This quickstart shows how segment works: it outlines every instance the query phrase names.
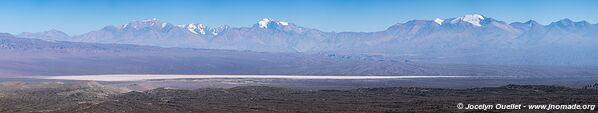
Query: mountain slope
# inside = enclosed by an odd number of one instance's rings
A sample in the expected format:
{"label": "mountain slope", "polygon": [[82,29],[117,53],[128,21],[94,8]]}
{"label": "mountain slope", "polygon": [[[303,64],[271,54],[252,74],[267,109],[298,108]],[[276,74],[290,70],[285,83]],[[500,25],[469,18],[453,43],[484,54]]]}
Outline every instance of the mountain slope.
{"label": "mountain slope", "polygon": [[469,65],[416,63],[399,58],[370,55],[317,54],[295,53],[274,53],[243,51],[196,49],[166,48],[146,46],[115,44],[106,44],[71,42],[53,42],[36,39],[17,38],[9,34],[0,34],[0,69],[0,77],[18,76],[86,75],[91,74],[221,74],[244,75],[398,75],[421,76],[501,76],[536,77],[542,78],[547,77],[580,77],[598,74],[594,67],[533,66]]}

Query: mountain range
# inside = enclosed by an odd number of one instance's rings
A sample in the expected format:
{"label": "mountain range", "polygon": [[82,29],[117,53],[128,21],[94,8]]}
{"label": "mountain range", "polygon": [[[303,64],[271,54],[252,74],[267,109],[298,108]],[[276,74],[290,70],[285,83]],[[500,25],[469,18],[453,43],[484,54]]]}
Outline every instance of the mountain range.
{"label": "mountain range", "polygon": [[316,29],[303,27],[288,22],[265,18],[250,27],[211,27],[200,24],[175,25],[156,19],[137,21],[132,21],[126,24],[117,26],[107,26],[99,30],[78,35],[70,36],[60,31],[56,30],[34,33],[20,33],[17,37],[42,39],[44,40],[101,43],[130,44],[169,47],[215,49],[238,50],[246,50],[262,52],[294,52],[317,53],[355,54],[382,55],[392,57],[399,57],[421,62],[442,63],[508,64],[543,65],[598,65],[598,61],[593,58],[598,58],[598,24],[591,24],[585,21],[575,22],[569,19],[564,19],[545,25],[540,24],[534,21],[508,23],[478,14],[472,14],[453,18],[426,20],[414,20],[393,25],[383,31],[371,32],[326,32]]}

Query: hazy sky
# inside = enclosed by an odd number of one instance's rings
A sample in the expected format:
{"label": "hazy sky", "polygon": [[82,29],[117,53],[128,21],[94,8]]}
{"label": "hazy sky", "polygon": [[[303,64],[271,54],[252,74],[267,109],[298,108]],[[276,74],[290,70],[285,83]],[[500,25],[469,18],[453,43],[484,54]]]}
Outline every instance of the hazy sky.
{"label": "hazy sky", "polygon": [[94,30],[98,30],[107,25],[119,25],[127,23],[132,20],[141,20],[155,18],[174,24],[201,23],[211,26],[217,26],[228,25],[234,27],[247,27],[253,25],[259,20],[266,17],[289,22],[306,27],[320,29],[326,31],[381,31],[394,24],[416,19],[431,20],[435,18],[448,18],[461,16],[467,14],[481,14],[485,16],[508,22],[525,21],[532,19],[545,24],[565,18],[569,18],[575,21],[586,20],[592,23],[598,22],[598,0],[0,0],[0,32],[16,33],[25,32],[37,32],[52,29],[57,29],[75,35]]}

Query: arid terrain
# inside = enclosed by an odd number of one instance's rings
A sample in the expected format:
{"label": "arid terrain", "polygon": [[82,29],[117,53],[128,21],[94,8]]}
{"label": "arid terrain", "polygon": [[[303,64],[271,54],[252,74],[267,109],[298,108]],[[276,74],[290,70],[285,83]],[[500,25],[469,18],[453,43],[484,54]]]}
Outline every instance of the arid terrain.
{"label": "arid terrain", "polygon": [[343,90],[301,90],[297,89],[263,86],[241,86],[230,88],[213,88],[181,89],[161,88],[139,91],[133,91],[123,87],[108,86],[92,81],[78,81],[62,82],[58,81],[38,82],[27,82],[5,81],[0,84],[0,112],[33,112],[66,113],[82,112],[93,113],[143,113],[224,112],[248,112],[252,113],[277,112],[295,112],[299,113],[314,112],[331,112],[374,113],[409,112],[510,112],[596,112],[587,110],[462,110],[457,108],[457,103],[473,104],[598,104],[598,91],[595,84],[580,88],[572,88],[556,86],[536,85],[509,85],[497,87],[458,89],[405,87],[359,88]]}
{"label": "arid terrain", "polygon": [[0,0],[0,62],[0,113],[579,113],[598,113],[598,40],[598,0],[305,0],[15,0]]}

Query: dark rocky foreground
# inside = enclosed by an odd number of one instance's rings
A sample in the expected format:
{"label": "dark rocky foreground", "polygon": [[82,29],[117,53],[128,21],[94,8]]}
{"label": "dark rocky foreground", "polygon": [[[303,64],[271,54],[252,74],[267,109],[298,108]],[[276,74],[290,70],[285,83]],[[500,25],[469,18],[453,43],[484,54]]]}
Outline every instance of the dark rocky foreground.
{"label": "dark rocky foreground", "polygon": [[457,103],[476,104],[598,104],[598,90],[591,86],[578,89],[555,86],[529,85],[510,85],[497,87],[461,89],[418,88],[412,87],[366,88],[347,90],[325,90],[311,91],[262,86],[246,86],[230,88],[206,88],[191,90],[160,88],[144,91],[131,91],[102,85],[95,82],[68,83],[56,82],[28,83],[20,82],[2,82],[0,86],[0,112],[40,112],[63,113],[83,112],[96,113],[153,113],[206,112],[294,112],[302,113],[307,112],[354,112],[358,113],[395,112],[434,112],[438,113],[447,112],[597,112],[586,110],[491,110],[486,111],[480,110],[457,110]]}

